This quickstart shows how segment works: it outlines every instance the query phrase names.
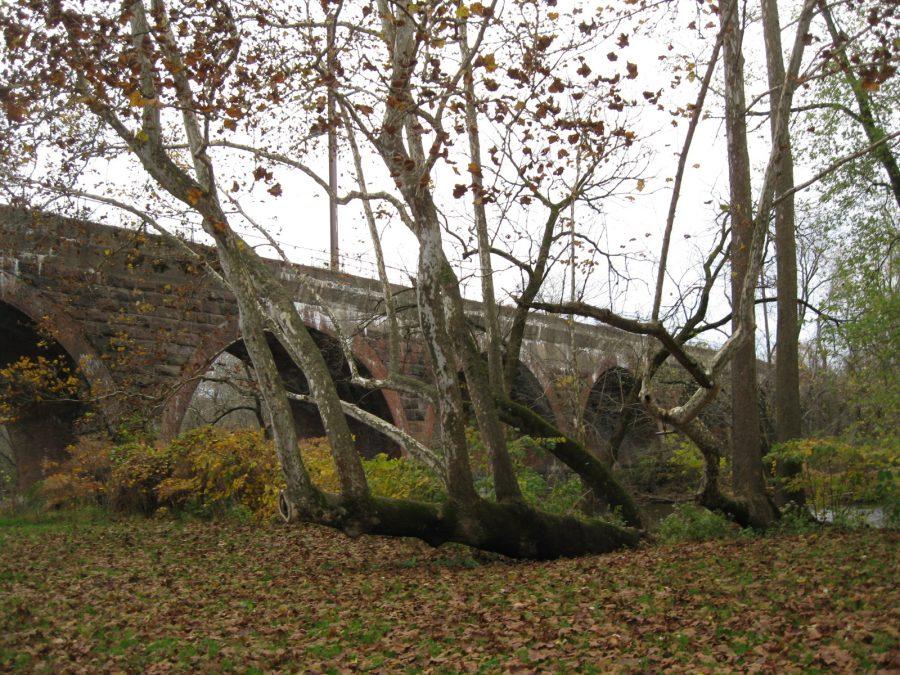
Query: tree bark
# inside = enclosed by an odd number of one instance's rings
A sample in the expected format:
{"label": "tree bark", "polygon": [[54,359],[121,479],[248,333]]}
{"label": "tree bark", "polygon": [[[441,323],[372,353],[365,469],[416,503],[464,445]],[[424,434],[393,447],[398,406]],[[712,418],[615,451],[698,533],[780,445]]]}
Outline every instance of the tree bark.
{"label": "tree bark", "polygon": [[[800,437],[802,433],[802,417],[800,399],[798,297],[794,195],[790,191],[794,186],[794,171],[791,144],[789,139],[781,149],[780,160],[776,169],[775,198],[786,195],[775,207],[775,237],[777,280],[777,309],[775,367],[775,414],[776,440],[782,442]],[[772,139],[775,143],[776,124],[779,114],[778,105],[785,75],[777,0],[761,0],[762,16],[766,54],[771,113],[770,118]],[[786,479],[796,475],[800,468],[795,465],[786,465],[780,469],[781,478]],[[784,498],[802,502],[802,492],[784,492]]]}
{"label": "tree bark", "polygon": [[[730,192],[730,213],[732,228],[731,267],[731,288],[733,308],[732,330],[744,329],[748,334],[737,348],[731,363],[732,448],[733,485],[735,493],[747,501],[751,511],[759,514],[757,519],[763,521],[765,512],[771,512],[765,494],[757,397],[757,381],[755,343],[755,322],[752,315],[740,311],[745,278],[748,274],[754,228],[750,167],[745,116],[744,63],[742,48],[743,35],[739,12],[720,12],[724,37],[723,48],[725,112],[725,125],[727,137]],[[743,324],[741,313],[749,320],[749,324]]]}
{"label": "tree bark", "polygon": [[[336,389],[325,360],[296,311],[291,296],[256,253],[234,234],[220,205],[214,172],[196,116],[193,95],[169,26],[163,0],[154,0],[153,8],[163,29],[162,48],[173,64],[175,91],[180,105],[199,190],[162,149],[159,131],[159,113],[154,106],[144,106],[144,127],[152,126],[148,147],[132,144],[133,149],[149,172],[174,196],[187,202],[203,216],[203,229],[214,239],[225,276],[238,304],[243,337],[258,375],[260,386],[270,410],[275,438],[294,438],[290,449],[285,441],[278,446],[289,488],[288,493],[296,508],[318,508],[318,491],[312,488],[298,455],[293,418],[279,412],[287,404],[286,393],[274,366],[274,360],[265,338],[263,315],[268,319],[277,337],[307,378],[328,436],[343,492],[348,499],[363,500],[368,497],[368,486]],[[137,52],[143,56],[143,41],[149,33],[142,0],[134,2],[133,29]],[[146,58],[142,64],[143,87],[154,87]]]}
{"label": "tree bark", "polygon": [[436,219],[429,218],[426,212],[421,219],[422,226],[418,235],[422,244],[420,248],[420,285],[426,277],[429,283],[434,283],[443,301],[435,310],[442,310],[445,317],[447,333],[464,373],[479,430],[489,450],[493,483],[497,500],[521,499],[521,493],[508,451],[505,434],[500,422],[494,399],[494,391],[486,368],[472,336],[465,316],[457,278],[443,252],[439,230]]}
{"label": "tree bark", "polygon": [[553,233],[562,208],[558,205],[552,205],[544,225],[542,238],[534,264],[528,276],[528,282],[523,290],[512,320],[507,339],[507,349],[505,357],[505,377],[507,386],[511,386],[515,379],[527,324],[530,309],[543,284],[553,238]]}
{"label": "tree bark", "polygon": [[456,368],[462,366],[469,388],[479,430],[489,449],[495,493],[498,499],[520,499],[521,495],[506,445],[506,440],[497,412],[489,379],[467,324],[458,281],[444,254],[437,211],[426,179],[433,156],[426,157],[415,118],[410,113],[416,106],[410,87],[410,79],[417,60],[418,43],[413,21],[394,21],[393,11],[387,2],[380,0],[379,5],[382,15],[385,39],[391,58],[390,97],[401,104],[386,105],[376,148],[397,184],[412,214],[412,223],[407,223],[419,242],[418,291],[420,322],[430,351],[431,363],[438,389],[439,406],[448,455],[448,478],[452,497],[467,499],[474,493],[464,432],[465,418]]}
{"label": "tree bark", "polygon": [[469,49],[466,22],[462,22],[460,29],[460,47],[462,59],[470,61],[464,71],[463,79],[465,99],[465,115],[470,156],[470,170],[472,178],[473,205],[478,246],[478,252],[482,291],[482,302],[486,331],[488,370],[491,383],[495,390],[505,392],[503,361],[502,353],[503,341],[499,320],[499,315],[493,283],[493,273],[486,211],[484,200],[485,195],[483,181],[479,131],[472,66],[469,57]]}
{"label": "tree bark", "polygon": [[754,512],[743,501],[730,498],[722,493],[719,484],[720,461],[722,454],[714,436],[698,419],[678,428],[699,448],[704,459],[704,473],[695,499],[697,503],[712,511],[719,511],[731,520],[744,527],[766,527],[769,523],[768,518],[758,522],[754,520]]}
{"label": "tree bark", "polygon": [[620,484],[607,466],[579,443],[568,437],[543,418],[526,407],[508,400],[499,401],[504,422],[537,439],[547,439],[546,448],[552,455],[565,464],[579,476],[586,487],[590,488],[598,498],[603,500],[614,510],[618,510],[627,525],[637,528],[643,527],[643,519],[639,508],[628,490]]}
{"label": "tree bark", "polygon": [[[465,506],[451,502],[439,505],[412,501],[373,497],[364,504],[344,508],[339,497],[333,500],[331,512],[353,514],[354,522],[368,523],[364,532],[377,535],[415,537],[433,546],[454,542],[516,558],[533,559],[552,559],[604,553],[638,545],[643,537],[639,531],[600,521],[550,514],[536,510],[517,500],[498,503],[479,499]],[[323,524],[346,530],[339,518]]]}

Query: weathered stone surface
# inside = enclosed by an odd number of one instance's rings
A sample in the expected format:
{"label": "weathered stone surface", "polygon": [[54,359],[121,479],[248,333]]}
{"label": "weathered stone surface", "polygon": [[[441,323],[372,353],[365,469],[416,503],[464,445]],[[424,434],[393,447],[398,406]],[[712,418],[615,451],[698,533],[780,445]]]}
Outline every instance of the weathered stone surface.
{"label": "weathered stone surface", "polygon": [[[130,405],[148,406],[164,434],[176,433],[197,382],[218,354],[238,340],[237,309],[230,294],[185,251],[155,235],[0,205],[0,299],[48,329],[81,369],[96,393],[107,394],[120,390],[133,395]],[[532,383],[530,397],[538,396],[564,429],[569,425],[563,412],[574,397],[582,407],[587,404],[592,385],[610,368],[630,368],[640,350],[639,339],[611,328],[578,323],[575,327],[576,355],[572,354],[570,329],[564,318],[534,316],[527,332],[521,360]],[[327,335],[335,335],[332,320],[300,280],[304,275],[320,282],[318,292],[346,333],[354,334],[354,354],[375,377],[385,375],[388,350],[383,319],[380,315],[380,286],[377,281],[321,269],[272,261],[281,278],[295,290],[298,310],[309,326]],[[434,414],[426,402],[409,395],[384,392],[394,422],[419,438],[428,438],[433,432]],[[419,377],[428,372],[422,347],[417,341],[416,313],[407,311],[401,316],[410,337],[404,351],[404,370]],[[206,247],[190,245],[214,267],[215,253]],[[480,323],[478,302],[468,305],[475,324]],[[102,405],[113,406],[120,399],[111,395]]]}

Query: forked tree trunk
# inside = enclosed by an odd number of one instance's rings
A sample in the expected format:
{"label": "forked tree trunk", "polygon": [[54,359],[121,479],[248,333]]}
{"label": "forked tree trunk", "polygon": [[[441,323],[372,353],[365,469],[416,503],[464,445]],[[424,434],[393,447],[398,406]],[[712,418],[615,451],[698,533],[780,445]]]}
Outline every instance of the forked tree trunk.
{"label": "forked tree trunk", "polygon": [[430,359],[432,375],[438,392],[437,403],[440,434],[447,464],[448,492],[451,500],[463,503],[470,503],[476,499],[465,434],[465,411],[456,370],[456,366],[442,305],[442,293],[432,266],[434,254],[426,250],[435,243],[420,240],[417,292],[417,300],[420,324]]}
{"label": "forked tree trunk", "polygon": [[[204,230],[214,238],[226,281],[238,300],[242,333],[272,422],[279,457],[288,485],[283,505],[286,514],[344,530],[351,535],[366,533],[417,537],[433,544],[453,541],[517,557],[547,558],[609,551],[638,543],[640,532],[597,521],[583,521],[544,513],[523,504],[508,456],[492,388],[466,323],[458,283],[443,253],[437,216],[431,197],[418,178],[406,181],[404,195],[417,222],[415,232],[420,244],[418,302],[423,335],[429,351],[438,398],[449,501],[440,505],[376,498],[370,494],[361,461],[353,445],[342,404],[326,362],[296,310],[290,293],[268,265],[232,230],[219,203],[211,162],[193,112],[195,108],[188,82],[180,69],[174,78],[197,180],[174,163],[163,147],[159,110],[151,104],[143,105],[143,130],[148,138],[141,142],[111,113],[102,118],[127,142],[151,176],[169,193],[202,214]],[[341,484],[341,495],[325,494],[312,485],[297,451],[294,424],[285,390],[266,339],[266,330],[271,330],[306,377],[328,437]],[[492,462],[499,503],[484,501],[475,492],[464,431],[465,413],[456,370],[461,359],[474,390],[473,400],[480,427],[492,449]],[[144,50],[150,35],[141,0],[135,0],[134,45],[141,64],[143,97],[155,99],[152,63]],[[402,84],[408,50],[415,42],[408,24],[397,32],[395,63],[401,74],[394,80]],[[391,162],[404,148],[399,134],[379,147]],[[170,62],[179,66],[179,57],[173,41],[162,40]],[[415,134],[407,120],[397,119],[412,145]],[[411,152],[421,166],[424,156],[419,145]],[[158,16],[166,16],[161,0],[156,0]],[[408,179],[411,172],[406,168],[394,174]],[[579,457],[576,447],[569,451],[570,460]],[[629,510],[625,518],[639,520]]]}
{"label": "forked tree trunk", "polygon": [[[278,453],[288,486],[287,495],[294,509],[317,513],[321,506],[321,496],[312,485],[299,457],[292,412],[265,336],[264,312],[282,344],[306,376],[330,442],[343,493],[351,500],[365,500],[368,495],[368,485],[345,418],[337,391],[325,360],[296,311],[291,296],[256,253],[235,234],[221,208],[213,168],[196,115],[192,92],[168,20],[164,0],[153,0],[153,12],[162,29],[162,49],[172,62],[175,89],[182,111],[183,126],[191,153],[196,180],[202,190],[191,187],[189,177],[161,150],[159,133],[154,131],[148,153],[142,146],[138,154],[143,164],[172,195],[192,203],[203,216],[203,230],[214,239],[226,281],[234,294],[238,305],[242,335],[257,374],[257,381],[268,406]],[[142,55],[142,80],[149,93],[155,86],[149,74],[150,62],[143,57],[144,41],[150,32],[142,0],[133,2],[132,28],[137,52]],[[154,130],[160,128],[159,112],[152,107],[144,107],[144,125],[151,123]]]}

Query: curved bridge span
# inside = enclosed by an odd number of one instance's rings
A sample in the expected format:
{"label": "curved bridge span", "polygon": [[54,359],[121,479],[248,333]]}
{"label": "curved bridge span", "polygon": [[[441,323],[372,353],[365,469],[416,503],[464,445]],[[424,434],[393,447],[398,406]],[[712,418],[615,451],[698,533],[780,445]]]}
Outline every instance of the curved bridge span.
{"label": "curved bridge span", "polygon": [[[28,340],[48,339],[75,365],[97,398],[102,412],[111,415],[138,411],[154,419],[163,437],[178,433],[202,376],[224,352],[241,358],[243,352],[234,299],[183,247],[153,234],[0,205],[0,368],[30,351]],[[554,418],[562,428],[569,428],[576,411],[615,403],[641,347],[636,337],[607,327],[576,323],[573,335],[566,319],[536,315],[530,320],[515,388],[515,396]],[[353,335],[353,355],[361,369],[376,377],[385,376],[388,351],[378,281],[317,268],[272,261],[283,281],[295,290],[296,304],[324,352],[335,350],[335,319],[345,335]],[[394,392],[360,392],[347,385],[341,395],[360,398],[374,411],[424,441],[434,434],[434,413],[424,400]],[[426,354],[417,336],[416,312],[410,309],[401,315],[405,338],[401,365],[408,374],[422,375],[427,372]],[[299,279],[305,274],[321,282],[316,292],[331,310],[327,313]],[[284,376],[301,388],[306,379],[284,358]],[[207,247],[190,245],[194,251],[215,267],[215,253]],[[347,366],[338,352],[333,359],[336,375]],[[412,289],[397,287],[399,305],[410,306],[402,297]],[[471,302],[473,325],[478,325],[479,303]],[[311,413],[304,423],[313,431],[315,414]],[[601,419],[602,409],[584,417]]]}

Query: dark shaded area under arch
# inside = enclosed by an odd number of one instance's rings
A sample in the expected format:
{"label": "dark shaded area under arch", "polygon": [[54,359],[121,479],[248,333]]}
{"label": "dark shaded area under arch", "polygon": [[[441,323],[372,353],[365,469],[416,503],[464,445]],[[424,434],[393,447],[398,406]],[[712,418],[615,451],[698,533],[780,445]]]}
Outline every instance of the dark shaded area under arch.
{"label": "dark shaded area under arch", "polygon": [[[625,401],[635,381],[631,371],[616,365],[602,373],[592,387],[588,396],[584,417],[584,422],[588,447],[596,452],[607,453],[610,439],[616,429],[623,411]],[[626,463],[633,459],[644,449],[657,443],[656,426],[653,420],[638,402],[630,407],[633,413],[632,422],[619,449],[618,460]]]}
{"label": "dark shaded area under arch", "polygon": [[[26,490],[43,477],[42,463],[46,460],[59,460],[66,456],[65,449],[75,441],[78,422],[87,410],[86,404],[76,401],[61,401],[45,400],[32,403],[22,410],[15,421],[5,425],[17,471],[19,490]],[[63,347],[42,333],[34,320],[10,305],[0,302],[0,368],[5,368],[24,357],[34,360],[40,357],[50,360],[60,359],[71,372],[76,372],[76,363]]]}
{"label": "dark shaded area under arch", "polygon": [[540,415],[552,424],[557,424],[553,410],[541,384],[535,375],[523,362],[519,360],[515,377],[510,388],[510,397],[513,401],[525,406]]}
{"label": "dark shaded area under arch", "polygon": [[[355,404],[361,408],[387,421],[394,423],[393,417],[382,391],[368,389],[352,383],[350,368],[337,340],[316,329],[308,328],[328,365],[341,399]],[[400,457],[401,450],[398,444],[380,432],[352,418],[347,417],[348,424],[355,439],[355,446],[362,457],[370,458],[380,453],[386,454],[390,457]],[[269,334],[267,340],[284,383],[290,391],[301,394],[309,394],[308,382],[302,370],[296,365],[276,338]],[[297,431],[299,438],[325,437],[325,431],[321,417],[316,406],[310,403],[291,401]],[[232,344],[226,351],[249,364],[250,360],[242,340]],[[362,376],[367,377],[372,375],[363,364],[357,362],[357,368]]]}
{"label": "dark shaded area under arch", "polygon": [[[555,416],[549,401],[540,382],[534,374],[522,361],[518,361],[516,375],[510,387],[510,398],[515,402],[525,406],[534,412],[540,415],[550,422],[556,424]],[[461,369],[458,374],[464,400],[469,401],[468,387],[464,373]],[[486,367],[487,363],[486,355],[482,354]]]}

